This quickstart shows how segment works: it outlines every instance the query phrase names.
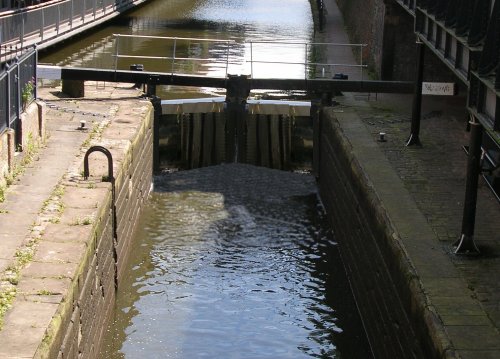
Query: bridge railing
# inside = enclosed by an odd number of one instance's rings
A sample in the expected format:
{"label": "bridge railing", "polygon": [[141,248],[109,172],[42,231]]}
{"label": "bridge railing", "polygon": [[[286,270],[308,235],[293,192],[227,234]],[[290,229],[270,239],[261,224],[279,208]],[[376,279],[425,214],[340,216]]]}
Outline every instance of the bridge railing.
{"label": "bridge railing", "polygon": [[28,106],[36,97],[36,77],[37,55],[36,49],[33,49],[17,58],[9,62],[0,73],[0,133],[9,128],[16,129],[23,107]]}
{"label": "bridge railing", "polygon": [[116,10],[126,9],[135,3],[140,3],[146,0],[65,0],[51,3],[46,3],[27,7],[22,9],[4,12],[0,14],[0,55],[0,61],[6,61],[14,57],[27,48],[35,44],[42,44],[54,41],[61,36],[106,17]]}
{"label": "bridge railing", "polygon": [[[234,41],[217,39],[156,36],[119,34],[114,34],[115,39],[114,70],[123,69],[128,69],[134,65],[133,62],[141,62],[148,61],[154,70],[172,74],[181,72],[175,68],[191,68],[195,62],[200,66],[210,66],[210,68],[222,68],[224,73],[223,77],[227,77],[229,64],[229,54]],[[144,54],[144,47],[141,41],[145,42],[158,41],[157,46],[153,46],[153,53],[149,54]],[[121,59],[130,60],[126,62],[120,60]],[[123,41],[129,39],[133,41]]]}
{"label": "bridge railing", "polygon": [[[359,75],[359,79],[363,81],[363,69],[367,68],[367,65],[363,63],[363,50],[368,44],[353,44],[331,43],[317,43],[295,42],[273,41],[250,41],[250,74],[253,79],[255,77],[254,64],[269,64],[288,65],[303,66],[304,75],[304,79],[320,77],[333,76],[337,75],[337,79],[347,79],[348,74],[344,74],[345,69],[356,69]],[[256,59],[255,52],[255,45],[268,45],[272,49],[283,45],[288,46],[303,47],[304,61],[277,61]],[[328,47],[337,47],[339,53],[343,51],[352,51],[359,54],[359,63],[329,62],[318,62],[313,59],[324,57],[320,53],[329,50]]]}

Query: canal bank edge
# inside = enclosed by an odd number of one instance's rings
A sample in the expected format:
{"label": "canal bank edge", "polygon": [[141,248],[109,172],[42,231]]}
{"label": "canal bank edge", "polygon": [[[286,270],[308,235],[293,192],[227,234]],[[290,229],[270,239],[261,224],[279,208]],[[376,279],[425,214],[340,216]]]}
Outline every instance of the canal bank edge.
{"label": "canal bank edge", "polygon": [[439,241],[415,203],[364,124],[354,111],[326,108],[322,114],[322,134],[319,146],[321,153],[319,176],[320,193],[332,225],[372,349],[376,357],[477,358],[494,356],[499,347],[498,339],[488,317],[440,245]]}
{"label": "canal bank edge", "polygon": [[[102,112],[107,112],[113,102],[122,101],[116,112],[107,123],[91,132],[85,144],[73,143],[76,148],[82,146],[79,156],[75,159],[58,185],[58,219],[47,221],[36,243],[36,252],[31,260],[21,271],[17,288],[17,296],[5,317],[5,325],[0,334],[2,345],[0,352],[2,357],[33,357],[37,358],[76,357],[81,353],[85,357],[96,357],[101,338],[111,314],[115,295],[115,272],[119,283],[129,253],[131,237],[142,207],[150,192],[152,176],[152,135],[153,109],[150,101],[139,98],[137,89],[121,89],[124,98],[110,98],[102,103]],[[108,165],[106,157],[101,153],[94,153],[89,157],[90,179],[83,180],[83,154],[90,144],[105,146],[112,153],[116,191],[117,243],[113,242],[112,192],[110,183],[101,180],[108,175]]]}

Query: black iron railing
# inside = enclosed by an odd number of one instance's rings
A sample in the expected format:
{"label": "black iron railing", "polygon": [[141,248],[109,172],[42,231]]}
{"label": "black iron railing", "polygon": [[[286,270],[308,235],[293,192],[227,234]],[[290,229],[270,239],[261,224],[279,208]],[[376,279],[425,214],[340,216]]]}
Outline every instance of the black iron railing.
{"label": "black iron railing", "polygon": [[0,74],[0,133],[9,128],[16,130],[19,124],[20,115],[25,107],[27,107],[36,97],[36,79],[37,51],[35,47],[20,56],[4,64]]}

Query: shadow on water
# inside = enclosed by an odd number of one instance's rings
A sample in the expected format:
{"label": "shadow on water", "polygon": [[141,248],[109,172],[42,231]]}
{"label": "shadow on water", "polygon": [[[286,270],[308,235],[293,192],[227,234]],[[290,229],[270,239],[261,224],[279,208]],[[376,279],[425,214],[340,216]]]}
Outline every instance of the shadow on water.
{"label": "shadow on water", "polygon": [[369,349],[336,245],[333,241],[311,175],[284,172],[245,165],[231,164],[161,175],[155,179],[155,190],[141,220],[129,273],[120,285],[114,319],[107,336],[101,358],[139,357],[156,358],[291,358],[310,357],[333,358],[371,358]]}

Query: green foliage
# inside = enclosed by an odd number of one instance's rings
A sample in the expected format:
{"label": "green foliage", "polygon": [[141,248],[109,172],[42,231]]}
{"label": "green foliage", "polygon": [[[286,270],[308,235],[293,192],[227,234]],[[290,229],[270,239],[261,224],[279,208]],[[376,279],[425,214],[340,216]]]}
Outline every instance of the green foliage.
{"label": "green foliage", "polygon": [[22,95],[21,93],[23,108],[26,106],[33,100],[34,96],[35,83],[34,79],[29,80],[24,86],[22,90]]}

